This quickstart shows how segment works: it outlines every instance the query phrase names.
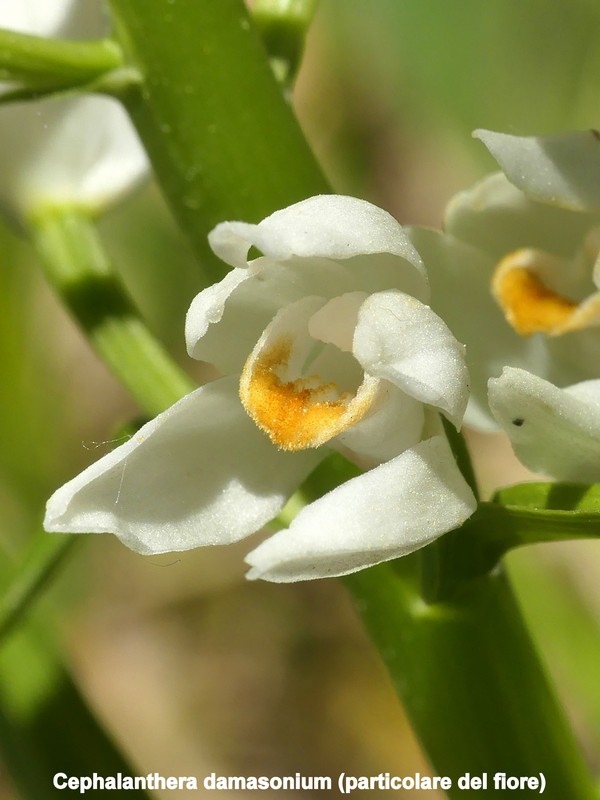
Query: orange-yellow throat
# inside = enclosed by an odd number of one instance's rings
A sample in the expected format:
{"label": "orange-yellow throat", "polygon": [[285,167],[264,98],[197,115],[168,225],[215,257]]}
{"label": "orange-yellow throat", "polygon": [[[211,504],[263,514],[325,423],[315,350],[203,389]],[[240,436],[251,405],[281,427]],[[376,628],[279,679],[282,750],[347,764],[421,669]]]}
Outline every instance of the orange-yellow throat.
{"label": "orange-yellow throat", "polygon": [[364,383],[355,396],[348,392],[341,393],[334,382],[323,383],[318,376],[301,377],[291,380],[286,380],[280,376],[286,372],[290,358],[292,345],[290,340],[282,339],[248,360],[245,365],[240,382],[240,398],[248,414],[279,448],[292,451],[319,446],[361,419],[373,402],[375,386],[363,392]]}
{"label": "orange-yellow throat", "polygon": [[511,253],[501,260],[495,270],[492,280],[492,291],[496,300],[501,307],[507,320],[517,333],[523,336],[528,336],[535,333],[543,333],[550,336],[557,336],[569,332],[583,329],[598,321],[600,313],[600,295],[596,293],[580,303],[565,297],[546,286],[537,273],[537,269],[550,257],[541,251],[528,248]]}

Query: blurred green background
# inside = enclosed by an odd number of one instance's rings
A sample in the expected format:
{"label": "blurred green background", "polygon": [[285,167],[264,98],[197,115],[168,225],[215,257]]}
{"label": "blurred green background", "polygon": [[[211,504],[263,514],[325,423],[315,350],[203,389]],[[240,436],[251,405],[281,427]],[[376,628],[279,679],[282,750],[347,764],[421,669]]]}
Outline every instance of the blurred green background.
{"label": "blurred green background", "polygon": [[[429,770],[384,672],[359,625],[342,587],[332,581],[286,587],[244,582],[242,558],[249,544],[152,558],[133,555],[109,535],[84,540],[30,619],[31,626],[10,636],[0,657],[0,702],[7,725],[36,712],[42,699],[51,697],[57,650],[83,693],[139,774],[157,771],[166,775],[310,774],[335,776],[343,770],[369,775],[385,771],[401,774]],[[469,136],[479,126],[524,135],[600,125],[600,6],[592,0],[452,0],[321,0],[295,90],[294,104],[308,138],[337,190],[361,196],[387,208],[403,223],[439,225],[448,198],[494,166],[482,145]],[[39,528],[45,500],[55,488],[109,448],[108,441],[138,411],[91,351],[45,284],[34,254],[15,229],[0,226],[0,523],[7,564],[18,558]],[[596,542],[537,548],[511,555],[511,567],[527,615],[592,767],[600,770],[600,588],[600,550]],[[184,356],[183,319],[189,302],[202,285],[202,275],[151,184],[101,223],[103,239],[152,328],[199,381],[204,372]],[[486,491],[527,477],[501,436],[471,435],[478,472]],[[0,777],[0,799],[16,796],[5,770]],[[0,718],[0,743],[13,745]],[[42,634],[42,654],[32,648]]]}

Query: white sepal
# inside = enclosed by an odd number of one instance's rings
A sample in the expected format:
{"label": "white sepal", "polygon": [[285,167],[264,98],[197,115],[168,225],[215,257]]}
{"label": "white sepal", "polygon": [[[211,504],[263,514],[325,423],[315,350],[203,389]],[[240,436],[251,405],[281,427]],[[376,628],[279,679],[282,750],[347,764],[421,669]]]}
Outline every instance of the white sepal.
{"label": "white sepal", "polygon": [[288,529],[275,534],[250,553],[246,559],[252,568],[246,576],[251,579],[259,578],[274,582],[289,582],[348,574],[378,563],[405,555],[424,546],[441,535],[461,525],[476,509],[476,501],[456,465],[445,437],[432,437],[399,456],[340,486],[302,510]]}
{"label": "white sepal", "polygon": [[224,377],[193,392],[143,427],[133,438],[102,458],[56,492],[48,501],[44,527],[51,532],[113,532],[130,548],[145,554],[184,550],[199,546],[234,542],[254,532],[278,513],[291,493],[324,456],[325,452],[284,453],[274,448],[245,413],[237,396],[237,379]]}
{"label": "white sepal", "polygon": [[587,381],[562,390],[547,381],[524,370],[506,367],[500,377],[489,380],[489,403],[494,416],[509,436],[516,454],[526,467],[560,480],[579,482],[600,482],[600,380]]}

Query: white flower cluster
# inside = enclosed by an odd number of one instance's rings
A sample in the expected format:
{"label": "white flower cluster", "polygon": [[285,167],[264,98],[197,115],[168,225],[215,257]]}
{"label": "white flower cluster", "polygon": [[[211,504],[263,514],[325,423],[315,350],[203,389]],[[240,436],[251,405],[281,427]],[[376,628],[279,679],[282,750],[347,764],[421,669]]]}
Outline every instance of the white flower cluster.
{"label": "white flower cluster", "polygon": [[[558,478],[579,481],[600,481],[600,383],[598,379],[600,310],[600,140],[595,131],[547,138],[523,138],[482,131],[478,134],[503,168],[451,202],[443,232],[415,228],[407,232],[386,212],[360,199],[333,195],[313,197],[277,212],[258,223],[223,222],[210,235],[211,248],[232,269],[222,281],[200,293],[191,304],[185,328],[189,355],[215,365],[221,376],[181,400],[142,428],[136,435],[58,490],[48,502],[45,526],[49,532],[114,532],[129,547],[146,554],[233,542],[254,533],[278,515],[293,492],[330,452],[338,451],[366,471],[300,510],[289,528],[273,535],[249,553],[250,577],[282,582],[346,574],[414,551],[461,524],[475,511],[476,501],[457,466],[444,433],[440,414],[459,428],[468,405],[466,421],[485,429],[504,427],[524,464]],[[125,193],[147,173],[147,159],[121,105],[105,97],[64,96],[0,109],[2,180],[0,200],[14,214],[28,216],[44,205],[71,205],[96,211]],[[29,0],[1,5],[0,26],[45,36],[99,33],[99,2]]]}
{"label": "white flower cluster", "polygon": [[594,130],[547,137],[519,137],[479,130],[476,134],[496,158],[503,170],[484,179],[471,190],[461,193],[449,204],[443,232],[413,228],[409,235],[426,263],[432,287],[432,305],[466,346],[473,387],[466,422],[483,429],[503,428],[511,438],[516,453],[526,466],[561,480],[600,482],[600,136]]}

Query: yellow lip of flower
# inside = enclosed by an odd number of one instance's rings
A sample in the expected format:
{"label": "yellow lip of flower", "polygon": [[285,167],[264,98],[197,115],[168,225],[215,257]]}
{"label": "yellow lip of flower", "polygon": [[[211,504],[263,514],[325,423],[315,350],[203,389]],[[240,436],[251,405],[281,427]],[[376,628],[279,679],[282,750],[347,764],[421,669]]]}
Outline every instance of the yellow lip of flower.
{"label": "yellow lip of flower", "polygon": [[379,383],[377,379],[367,376],[354,396],[349,392],[340,393],[335,383],[323,383],[318,376],[302,377],[287,381],[279,376],[287,370],[292,350],[292,340],[280,339],[257,354],[252,354],[245,363],[240,382],[240,398],[247,412],[254,421],[280,449],[292,451],[305,449],[319,446],[361,420],[374,402]]}
{"label": "yellow lip of flower", "polygon": [[517,333],[523,336],[528,336],[535,333],[543,333],[549,336],[558,336],[569,332],[578,331],[600,324],[600,292],[594,293],[579,303],[562,295],[546,286],[538,273],[552,259],[547,253],[531,248],[523,248],[510,253],[501,260],[495,269],[491,286],[493,295],[502,309],[507,320]]}

